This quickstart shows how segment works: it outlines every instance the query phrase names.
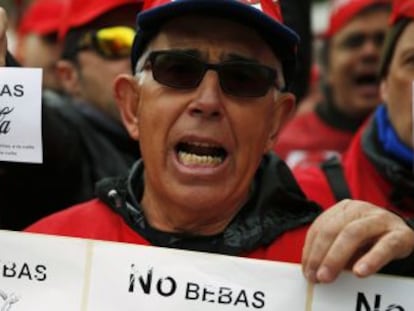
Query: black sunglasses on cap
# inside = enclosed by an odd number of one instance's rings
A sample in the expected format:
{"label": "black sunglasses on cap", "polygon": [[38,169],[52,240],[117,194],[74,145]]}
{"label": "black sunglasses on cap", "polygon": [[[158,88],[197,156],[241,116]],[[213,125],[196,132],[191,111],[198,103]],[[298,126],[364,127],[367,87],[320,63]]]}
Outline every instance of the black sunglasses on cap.
{"label": "black sunglasses on cap", "polygon": [[222,90],[227,94],[238,97],[260,97],[266,95],[269,90],[273,86],[280,90],[276,80],[277,76],[277,71],[267,66],[251,62],[234,60],[215,64],[207,63],[196,57],[183,52],[175,51],[154,51],[149,54],[146,65],[150,65],[153,74],[153,78],[158,82],[169,87],[179,89],[194,89],[200,84],[207,70],[213,70],[217,72]]}

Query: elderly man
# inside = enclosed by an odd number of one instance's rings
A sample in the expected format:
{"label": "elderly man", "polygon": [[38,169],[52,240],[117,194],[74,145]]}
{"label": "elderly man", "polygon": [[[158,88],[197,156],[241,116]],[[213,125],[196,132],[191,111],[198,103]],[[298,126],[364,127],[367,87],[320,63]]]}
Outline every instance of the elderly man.
{"label": "elderly man", "polygon": [[[288,116],[294,104],[294,97],[285,89],[289,86],[298,37],[282,24],[278,6],[274,2],[262,0],[256,6],[236,0],[176,0],[176,1],[148,1],[138,19],[138,30],[132,53],[133,76],[125,74],[118,77],[114,88],[123,121],[132,138],[140,141],[142,156],[126,178],[104,179],[98,187],[98,199],[68,209],[51,216],[29,227],[28,231],[187,249],[265,259],[300,262],[307,225],[319,214],[319,207],[306,200],[283,162],[269,153],[279,128]],[[317,226],[308,236],[303,258],[305,275],[312,281],[331,282],[351,259],[356,251],[371,241],[374,246],[355,262],[353,268],[356,275],[365,276],[375,272],[392,259],[408,256],[414,249],[414,232],[396,215],[360,202],[345,201],[317,219]],[[378,226],[367,226],[371,221]],[[386,225],[389,231],[379,229]]]}

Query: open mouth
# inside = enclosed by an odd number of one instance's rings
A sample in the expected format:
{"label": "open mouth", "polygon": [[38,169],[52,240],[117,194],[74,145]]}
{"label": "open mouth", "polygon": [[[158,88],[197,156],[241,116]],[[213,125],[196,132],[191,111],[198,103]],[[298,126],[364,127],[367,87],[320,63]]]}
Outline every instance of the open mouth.
{"label": "open mouth", "polygon": [[354,81],[356,85],[361,86],[373,86],[377,87],[378,85],[378,79],[377,75],[373,74],[364,74],[356,77],[355,77]]}
{"label": "open mouth", "polygon": [[205,166],[210,167],[217,166],[223,163],[227,157],[228,153],[225,148],[221,146],[208,143],[194,142],[181,142],[176,145],[175,150],[178,156],[179,162],[187,166]]}

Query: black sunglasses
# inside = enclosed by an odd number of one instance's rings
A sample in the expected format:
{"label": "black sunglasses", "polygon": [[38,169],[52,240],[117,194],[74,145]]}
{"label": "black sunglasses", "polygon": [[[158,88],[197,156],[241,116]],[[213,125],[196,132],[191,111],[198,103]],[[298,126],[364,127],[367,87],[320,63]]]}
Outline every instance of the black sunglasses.
{"label": "black sunglasses", "polygon": [[160,83],[166,86],[178,89],[194,89],[200,84],[207,70],[213,70],[218,73],[220,86],[225,93],[237,97],[260,97],[265,95],[272,86],[280,89],[276,80],[277,74],[276,70],[261,64],[245,61],[227,61],[222,63],[214,64],[207,63],[194,56],[178,51],[154,51],[149,54],[147,61],[151,68],[155,80]]}

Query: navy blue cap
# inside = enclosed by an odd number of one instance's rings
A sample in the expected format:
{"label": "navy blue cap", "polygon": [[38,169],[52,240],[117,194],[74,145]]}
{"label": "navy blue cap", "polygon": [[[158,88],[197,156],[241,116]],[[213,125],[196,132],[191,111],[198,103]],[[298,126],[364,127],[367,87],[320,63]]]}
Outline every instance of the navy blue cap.
{"label": "navy blue cap", "polygon": [[234,0],[150,0],[145,2],[143,10],[138,14],[137,21],[137,32],[132,49],[131,58],[132,70],[135,72],[136,63],[150,40],[156,35],[163,24],[173,18],[191,14],[199,14],[205,16],[210,16],[219,17],[235,21],[248,26],[257,31],[269,45],[273,50],[281,62],[283,67],[283,74],[288,85],[295,70],[299,37],[293,30],[283,24],[283,19],[278,1],[272,0],[252,0],[248,1]]}

